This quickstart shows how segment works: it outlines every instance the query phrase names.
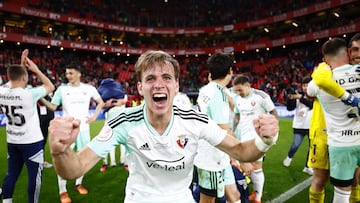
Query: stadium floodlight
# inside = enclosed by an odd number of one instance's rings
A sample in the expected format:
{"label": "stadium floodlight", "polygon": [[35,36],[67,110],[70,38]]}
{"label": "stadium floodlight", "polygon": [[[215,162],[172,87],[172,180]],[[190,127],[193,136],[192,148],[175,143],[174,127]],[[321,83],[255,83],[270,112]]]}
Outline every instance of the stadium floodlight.
{"label": "stadium floodlight", "polygon": [[299,26],[296,22],[292,22],[292,24],[294,27],[298,27]]}

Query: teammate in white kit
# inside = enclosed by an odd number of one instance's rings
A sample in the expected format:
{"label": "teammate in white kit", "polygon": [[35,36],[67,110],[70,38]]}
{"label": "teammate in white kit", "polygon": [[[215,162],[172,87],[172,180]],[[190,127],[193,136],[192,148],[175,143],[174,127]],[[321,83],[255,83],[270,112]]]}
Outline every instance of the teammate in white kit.
{"label": "teammate in white kit", "polygon": [[227,152],[233,157],[242,161],[256,160],[264,154],[276,140],[276,136],[279,128],[277,119],[271,115],[262,115],[253,122],[259,133],[260,137],[245,144],[240,143],[226,131],[219,127],[205,115],[191,109],[184,109],[173,107],[173,100],[179,89],[179,63],[168,54],[162,51],[147,51],[140,56],[134,67],[139,80],[137,84],[138,92],[144,97],[145,101],[142,105],[132,108],[128,108],[112,113],[106,121],[102,130],[91,142],[78,153],[71,150],[70,145],[76,139],[79,129],[79,120],[69,117],[58,117],[51,121],[49,143],[54,165],[58,174],[67,179],[73,179],[81,176],[89,170],[116,145],[125,144],[129,152],[127,159],[129,166],[129,175],[126,186],[126,196],[124,202],[129,203],[142,203],[146,202],[167,203],[185,203],[194,202],[189,186],[192,180],[193,163],[199,140],[204,139],[213,145]]}
{"label": "teammate in white kit", "polygon": [[[200,203],[215,203],[216,198],[222,198],[225,194],[227,202],[240,203],[240,194],[235,183],[235,179],[231,164],[229,155],[210,144],[204,140],[200,140],[198,150],[194,162],[197,169],[198,179],[200,191]],[[230,83],[233,75],[232,67],[234,66],[233,59],[228,54],[222,53],[216,53],[207,59],[207,63],[209,74],[209,83],[201,88],[197,99],[198,110],[204,113],[224,130],[230,131],[229,124],[230,113],[229,98],[230,97],[226,91],[228,91],[226,86]]]}
{"label": "teammate in white kit", "polygon": [[175,95],[174,100],[174,105],[179,107],[182,108],[193,108],[193,104],[192,104],[190,99],[186,94],[182,92],[179,92]]}
{"label": "teammate in white kit", "polygon": [[[0,104],[2,111],[7,116],[6,130],[8,154],[8,170],[2,186],[2,195],[3,203],[11,203],[15,186],[24,164],[26,165],[28,177],[28,203],[36,203],[39,199],[44,158],[44,142],[39,120],[36,104],[38,100],[53,91],[54,87],[50,80],[46,77],[32,60],[28,58],[28,51],[26,48],[21,55],[21,65],[10,65],[7,70],[7,75],[9,79],[9,87],[0,87]],[[29,76],[26,67],[42,81],[43,85],[35,88],[26,88]]]}
{"label": "teammate in white kit", "polygon": [[[53,97],[51,103],[44,99],[41,100],[50,110],[55,111],[59,105],[62,105],[63,116],[72,116],[75,118],[80,120],[80,128],[79,135],[75,141],[72,145],[72,148],[76,148],[77,151],[80,151],[90,140],[90,131],[89,124],[95,120],[103,107],[104,103],[101,97],[96,88],[88,84],[83,83],[80,81],[81,77],[81,72],[80,67],[75,65],[71,65],[66,67],[66,71],[65,76],[70,83],[59,86],[55,92]],[[62,203],[70,203],[71,199],[68,195],[66,185],[66,181],[62,177],[58,176],[58,180],[59,188],[60,199]],[[82,185],[83,176],[76,179],[76,188],[80,194],[87,194],[88,190]],[[89,116],[89,107],[91,99],[95,100],[97,102],[97,106],[95,111],[93,115]]]}
{"label": "teammate in white kit", "polygon": [[[234,120],[233,125],[234,132],[237,138],[241,142],[245,142],[254,138],[259,137],[251,121],[256,118],[260,115],[269,113],[277,117],[277,112],[274,104],[269,95],[266,93],[264,91],[252,88],[248,77],[244,75],[238,75],[233,81],[233,90],[237,95],[234,99]],[[263,156],[261,158],[251,163],[245,162],[240,163],[241,167],[246,175],[249,175],[252,181],[254,191],[249,197],[250,200],[254,200],[255,203],[261,202],[265,178],[262,166],[263,166]]]}
{"label": "teammate in white kit", "polygon": [[[355,170],[360,163],[360,123],[357,116],[358,112],[357,108],[353,109],[353,107],[345,105],[341,100],[322,91],[313,82],[309,82],[308,91],[309,96],[318,96],[323,108],[325,116],[328,137],[330,172],[330,181],[334,186],[334,194],[333,203],[344,203],[349,202],[350,192]],[[329,65],[332,70],[333,74],[332,78],[344,88],[348,92],[359,98],[360,94],[359,88],[360,82],[356,77],[357,75],[356,69],[358,65],[349,65],[349,60],[346,43],[342,38],[334,38],[324,43],[322,50],[325,61]]]}

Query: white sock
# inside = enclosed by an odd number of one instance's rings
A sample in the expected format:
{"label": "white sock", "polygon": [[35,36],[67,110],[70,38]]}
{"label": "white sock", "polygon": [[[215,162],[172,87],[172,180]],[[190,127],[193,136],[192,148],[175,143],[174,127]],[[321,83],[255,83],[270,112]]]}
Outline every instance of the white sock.
{"label": "white sock", "polygon": [[12,203],[12,201],[13,203],[12,198],[7,198],[9,199],[3,199],[3,203]]}
{"label": "white sock", "polygon": [[125,146],[121,145],[120,146],[120,163],[125,164],[126,158],[125,160],[126,156],[126,153]]}
{"label": "white sock", "polygon": [[76,186],[83,183],[82,182],[84,176],[82,176],[76,179],[76,185],[75,183]]}
{"label": "white sock", "polygon": [[336,187],[334,187],[334,192],[333,203],[349,203],[350,196],[351,192],[351,190],[349,191],[342,190]]}
{"label": "white sock", "polygon": [[112,165],[116,165],[115,154],[115,149],[114,147],[111,151],[110,149],[109,155],[110,153],[110,164]]}
{"label": "white sock", "polygon": [[261,201],[265,179],[265,177],[262,168],[260,169],[255,170],[251,173],[250,177],[253,184],[253,188],[256,193],[255,200],[260,201]]}
{"label": "white sock", "polygon": [[107,155],[103,160],[103,164],[106,165],[108,164]]}
{"label": "white sock", "polygon": [[66,180],[62,178],[58,175],[58,180],[59,194],[64,193],[62,192],[67,192],[66,184],[67,182]]}

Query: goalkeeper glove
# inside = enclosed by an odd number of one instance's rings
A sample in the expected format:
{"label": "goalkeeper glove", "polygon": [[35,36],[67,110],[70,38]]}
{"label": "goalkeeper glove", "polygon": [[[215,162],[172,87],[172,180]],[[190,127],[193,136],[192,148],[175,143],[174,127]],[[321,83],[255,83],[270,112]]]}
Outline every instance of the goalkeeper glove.
{"label": "goalkeeper glove", "polygon": [[360,99],[353,95],[347,92],[344,92],[346,93],[342,96],[341,101],[345,104],[349,106],[355,107],[357,108],[359,113],[360,113]]}

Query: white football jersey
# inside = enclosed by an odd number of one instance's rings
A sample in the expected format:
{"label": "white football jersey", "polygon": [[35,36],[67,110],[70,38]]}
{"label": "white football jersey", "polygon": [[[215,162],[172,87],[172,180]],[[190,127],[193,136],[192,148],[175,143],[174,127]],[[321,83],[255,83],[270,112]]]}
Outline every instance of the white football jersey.
{"label": "white football jersey", "polygon": [[244,97],[237,95],[234,100],[234,114],[240,114],[240,119],[238,124],[235,130],[234,129],[235,134],[240,141],[243,142],[253,139],[257,136],[256,130],[253,125],[253,120],[261,114],[266,114],[275,109],[275,105],[268,94],[261,90],[256,89],[252,88],[248,96]]}
{"label": "white football jersey", "polygon": [[[324,113],[326,122],[328,138],[328,146],[351,146],[360,145],[360,121],[356,118],[350,118],[350,115],[355,115],[358,109],[354,109],[350,106],[345,105],[341,100],[337,98],[332,96],[321,90],[312,82],[309,83],[310,89],[308,92],[313,92],[312,95],[317,94],[320,102],[323,108]],[[356,66],[349,65],[345,65],[332,70],[333,74],[333,79],[339,84],[347,91],[355,96],[359,98],[360,96],[360,80],[355,77],[359,74],[356,71]],[[315,89],[317,92],[313,93]]]}
{"label": "white football jersey", "polygon": [[7,120],[6,126],[7,138],[7,143],[18,144],[28,144],[37,142],[43,140],[43,136],[40,127],[38,114],[36,106],[37,101],[42,97],[46,96],[46,91],[44,87],[28,88],[30,89],[20,88],[15,88],[11,89],[8,87],[2,86],[0,89],[0,104],[2,111],[6,116]]}
{"label": "white football jersey", "polygon": [[193,108],[193,106],[189,98],[185,93],[179,92],[175,95],[173,102],[174,105],[179,107],[182,108]]}
{"label": "white football jersey", "polygon": [[[201,112],[206,114],[217,124],[229,124],[230,111],[228,97],[223,88],[218,84],[214,82],[209,82],[208,84],[202,87],[199,91],[198,99],[197,100],[198,108]],[[197,155],[195,158],[195,165],[199,168],[204,169],[210,171],[219,171],[223,169],[229,165],[230,159],[228,155],[222,151],[214,147],[205,141],[200,141]]]}
{"label": "white football jersey", "polygon": [[127,158],[129,169],[129,175],[126,186],[126,195],[125,202],[149,203],[153,202],[166,203],[170,202],[181,203],[185,203],[194,202],[191,192],[189,188],[193,177],[194,158],[196,154],[198,146],[200,140],[205,140],[213,146],[218,145],[225,137],[226,131],[222,129],[205,115],[190,109],[182,109],[175,107],[169,124],[164,134],[160,135],[151,125],[147,119],[146,114],[146,104],[131,108],[127,108],[120,110],[117,114],[112,113],[100,133],[88,145],[98,156],[105,157],[109,151],[115,146],[119,144],[125,144],[128,153]]}
{"label": "white football jersey", "polygon": [[312,113],[312,109],[311,109],[300,101],[299,99],[296,99],[296,104],[295,113],[294,115],[292,127],[296,129],[309,129],[310,125],[310,122]]}
{"label": "white football jersey", "polygon": [[76,119],[80,119],[81,123],[80,127],[82,131],[83,130],[89,129],[89,124],[86,123],[87,118],[89,115],[89,108],[91,99],[97,100],[100,96],[96,88],[88,84],[80,83],[80,85],[75,87],[68,84],[60,86],[55,92],[53,97],[51,103],[58,105],[58,106],[62,104],[63,114],[65,116],[72,116],[76,118]]}

